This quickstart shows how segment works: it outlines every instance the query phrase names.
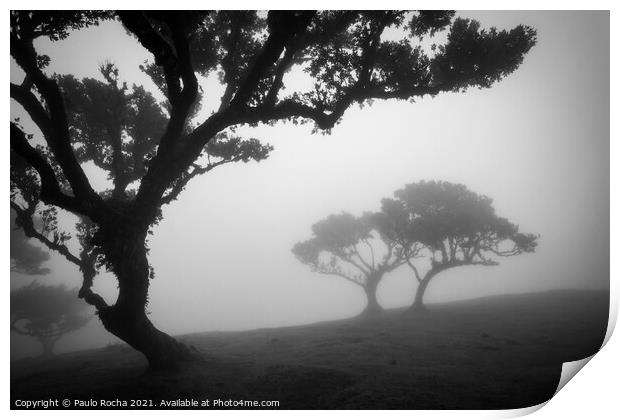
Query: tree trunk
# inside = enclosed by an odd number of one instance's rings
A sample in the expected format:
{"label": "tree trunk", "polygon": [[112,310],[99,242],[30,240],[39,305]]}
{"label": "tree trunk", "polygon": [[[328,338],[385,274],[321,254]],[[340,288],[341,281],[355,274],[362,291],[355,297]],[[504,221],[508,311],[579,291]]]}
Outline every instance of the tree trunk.
{"label": "tree trunk", "polygon": [[110,263],[119,283],[119,295],[115,304],[98,309],[98,315],[107,331],[113,334],[147,357],[150,369],[158,370],[178,367],[181,362],[195,359],[196,354],[192,352],[183,344],[156,328],[148,318],[145,309],[148,299],[149,277],[150,271],[144,241],[146,235],[125,229],[116,231],[113,237],[105,237],[104,248],[105,255]]}
{"label": "tree trunk", "polygon": [[99,316],[106,330],[124,341],[136,350],[142,353],[147,359],[150,370],[159,370],[175,368],[185,361],[193,360],[195,356],[186,346],[165,333],[157,329],[148,318],[143,308],[139,310],[119,306],[117,304],[99,312]]}
{"label": "tree trunk", "polygon": [[377,288],[381,277],[375,276],[368,278],[368,282],[364,290],[367,296],[367,304],[366,308],[362,311],[361,315],[374,315],[383,312],[383,309],[378,302],[376,295]]}
{"label": "tree trunk", "polygon": [[40,356],[42,358],[48,358],[53,356],[54,354],[53,349],[55,342],[56,341],[48,338],[43,338],[45,339],[40,339],[41,345],[42,343],[42,348],[43,350]]}
{"label": "tree trunk", "polygon": [[410,309],[417,312],[423,311],[427,310],[423,302],[424,295],[429,283],[430,283],[430,278],[427,279],[424,279],[420,282],[419,282],[414,301]]}

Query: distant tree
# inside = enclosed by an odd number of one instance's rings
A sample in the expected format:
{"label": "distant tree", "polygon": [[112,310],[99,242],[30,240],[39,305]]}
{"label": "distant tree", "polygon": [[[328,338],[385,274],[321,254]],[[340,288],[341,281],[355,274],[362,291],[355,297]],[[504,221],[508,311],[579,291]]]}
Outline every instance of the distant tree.
{"label": "distant tree", "polygon": [[[119,293],[116,303],[108,304],[84,283],[79,295],[95,307],[105,328],[145,355],[152,369],[170,367],[189,356],[186,348],[151,324],[145,310],[152,271],[148,263],[146,241],[152,226],[161,220],[161,207],[177,198],[189,180],[223,163],[264,159],[270,149],[253,139],[244,140],[231,134],[236,126],[289,121],[296,123],[314,122],[315,129],[330,132],[351,105],[364,105],[378,99],[410,100],[443,92],[461,92],[471,87],[486,88],[516,70],[535,41],[535,30],[521,25],[509,31],[485,30],[474,20],[455,18],[452,11],[275,11],[264,13],[249,11],[196,12],[192,11],[123,11],[115,12],[45,11],[11,11],[10,55],[26,75],[22,83],[10,85],[11,98],[23,107],[43,135],[46,146],[34,146],[25,128],[15,121],[10,124],[11,150],[27,163],[26,177],[12,178],[11,198],[18,207],[24,196],[75,214],[90,223],[87,238],[98,261],[117,276]],[[71,31],[97,24],[103,19],[119,19],[125,28],[154,58],[142,67],[167,97],[161,108],[143,88],[120,83],[115,69],[103,66],[105,82],[46,74],[45,69],[51,58],[36,52],[35,41],[43,37],[56,41],[67,37]],[[223,87],[221,103],[204,121],[193,123],[201,94],[197,76],[217,75]],[[114,188],[100,192],[94,190],[80,163],[91,162],[109,174]],[[307,91],[284,90],[287,74],[304,74],[312,80]],[[419,41],[445,29],[448,41],[425,51]],[[386,30],[401,32],[400,40],[389,40],[382,36]]]}
{"label": "distant tree", "polygon": [[368,213],[361,217],[356,217],[348,213],[343,213],[336,215],[332,215],[312,226],[313,235],[311,239],[295,244],[292,251],[297,258],[316,272],[340,277],[361,287],[367,296],[367,305],[362,314],[371,314],[383,311],[376,298],[377,288],[383,276],[403,264],[405,260],[400,247],[384,235],[376,223],[377,215]]}
{"label": "distant tree", "polygon": [[465,185],[433,181],[423,181],[410,184],[404,188],[395,192],[395,199],[383,199],[382,204],[382,212],[390,215],[392,219],[406,222],[402,229],[393,232],[400,240],[410,244],[407,261],[415,276],[418,286],[412,309],[419,310],[424,308],[423,301],[424,294],[431,280],[438,274],[450,268],[479,265],[486,266],[498,265],[493,256],[513,256],[526,252],[535,252],[538,235],[521,233],[518,227],[507,220],[496,215],[490,198],[470,191]]}
{"label": "distant tree", "polygon": [[84,314],[89,307],[84,301],[76,299],[77,290],[68,290],[65,285],[46,286],[33,282],[31,284],[11,292],[10,298],[11,310],[11,331],[37,339],[42,345],[43,349],[42,356],[52,356],[55,343],[64,335],[77,330],[86,325],[91,317]]}
{"label": "distant tree", "polygon": [[10,220],[11,231],[10,234],[10,249],[11,271],[31,275],[44,275],[50,272],[49,268],[43,267],[44,263],[49,260],[49,254],[38,247],[31,244],[28,238],[21,229],[15,225],[15,214],[11,211]]}

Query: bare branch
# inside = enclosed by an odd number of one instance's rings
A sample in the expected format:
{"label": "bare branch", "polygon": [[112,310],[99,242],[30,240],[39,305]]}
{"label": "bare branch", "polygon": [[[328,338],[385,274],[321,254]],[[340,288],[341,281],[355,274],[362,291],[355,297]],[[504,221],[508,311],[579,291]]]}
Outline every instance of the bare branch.
{"label": "bare branch", "polygon": [[363,239],[362,242],[364,242],[367,246],[368,247],[371,254],[371,259],[372,267],[375,267],[375,256],[373,247],[367,239]]}
{"label": "bare branch", "polygon": [[[51,124],[40,127],[46,136],[46,140],[56,160],[62,169],[70,185],[74,195],[81,200],[89,201],[92,206],[101,202],[99,196],[95,193],[74,154],[71,144],[65,106],[60,90],[56,82],[45,75],[37,63],[37,55],[32,43],[32,39],[19,39],[15,34],[11,32],[11,55],[33,83],[46,103],[50,118]],[[26,99],[26,103],[30,103],[33,98],[23,95],[22,99]],[[38,108],[30,106],[31,110]],[[37,114],[37,120],[42,117]],[[40,110],[35,113],[40,114]]]}
{"label": "bare branch", "polygon": [[348,263],[352,265],[366,275],[370,275],[369,274],[371,270],[367,269],[365,266],[365,264],[361,264],[357,262],[352,258],[351,253],[346,254],[342,252],[337,252],[339,253],[331,252],[343,261]]}
{"label": "bare branch", "polygon": [[[355,243],[352,247],[352,254],[357,257],[360,262],[369,270],[372,271],[375,269],[374,265],[374,261],[372,264],[366,261],[361,255],[358,249],[356,244]],[[373,262],[374,260],[374,255],[373,257]]]}
{"label": "bare branch", "polygon": [[62,243],[58,243],[49,239],[43,234],[35,229],[32,217],[31,212],[25,210],[13,202],[11,202],[10,205],[12,209],[16,211],[18,225],[22,228],[26,236],[38,240],[48,248],[57,252],[64,256],[68,261],[81,267],[82,263],[80,259],[70,252],[68,248]]}
{"label": "bare branch", "polygon": [[422,279],[419,273],[419,272],[415,266],[411,261],[410,259],[406,259],[406,262],[413,271],[416,278],[421,284],[422,280]]}
{"label": "bare branch", "polygon": [[348,275],[347,275],[340,270],[330,270],[323,268],[315,268],[314,271],[323,274],[339,276],[340,277],[359,286],[364,287],[363,283],[358,281],[354,278]]}
{"label": "bare branch", "polygon": [[11,83],[10,86],[10,96],[14,99],[23,107],[46,138],[53,136],[53,132],[52,123],[47,112],[36,97],[29,88]]}
{"label": "bare branch", "polygon": [[60,186],[53,169],[44,157],[33,147],[29,144],[23,131],[15,124],[11,123],[10,141],[11,147],[14,151],[36,170],[40,177],[41,181],[41,199],[44,203],[54,205],[79,214],[85,214],[86,210],[79,201],[72,197],[67,195],[61,191]]}

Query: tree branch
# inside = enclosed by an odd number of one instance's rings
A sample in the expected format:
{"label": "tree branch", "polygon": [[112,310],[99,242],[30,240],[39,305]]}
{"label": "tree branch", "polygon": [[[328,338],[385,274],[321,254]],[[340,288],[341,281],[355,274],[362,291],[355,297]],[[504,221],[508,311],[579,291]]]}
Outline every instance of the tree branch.
{"label": "tree branch", "polygon": [[369,275],[370,271],[363,266],[365,265],[362,265],[353,260],[350,255],[343,253],[336,254],[332,252],[335,255],[343,261],[352,265],[359,270],[365,275]]}
{"label": "tree branch", "polygon": [[407,257],[406,262],[413,271],[415,276],[419,283],[423,282],[422,281],[422,279],[419,273],[419,272],[413,263]]}
{"label": "tree branch", "polygon": [[319,268],[315,268],[315,271],[322,274],[333,275],[338,276],[355,284],[359,286],[364,287],[364,284],[345,274],[340,270],[328,270]]}
{"label": "tree branch", "polygon": [[[352,247],[352,252],[359,260],[368,270],[372,271],[375,269],[374,265],[374,261],[372,265],[365,260],[361,255],[357,248],[357,245],[354,244]],[[374,252],[373,254],[373,262],[374,260]],[[372,246],[371,249],[372,251]]]}
{"label": "tree branch", "polygon": [[386,91],[380,88],[355,86],[335,104],[331,113],[327,113],[322,109],[305,104],[294,99],[285,99],[273,106],[266,104],[245,108],[244,117],[238,124],[245,123],[268,123],[275,120],[298,118],[311,119],[320,129],[327,130],[333,128],[353,102],[360,102],[373,99],[391,99],[396,98],[405,100],[416,96],[435,95],[450,88],[446,86],[422,86],[392,91]]}
{"label": "tree branch", "polygon": [[174,184],[171,189],[166,195],[161,198],[160,202],[162,205],[169,204],[173,201],[177,199],[179,194],[184,190],[188,182],[192,179],[198,175],[204,174],[221,165],[235,161],[233,160],[222,160],[222,161],[211,163],[206,166],[193,165],[193,169],[183,177],[179,178]]}
{"label": "tree branch", "polygon": [[10,123],[10,140],[11,148],[21,157],[37,171],[41,180],[41,199],[44,203],[54,205],[75,213],[82,214],[86,214],[86,209],[82,206],[80,202],[73,197],[67,195],[62,192],[55,173],[53,169],[44,157],[34,148],[29,144],[23,131],[17,127],[16,123]]}
{"label": "tree branch", "polygon": [[123,25],[132,33],[136,36],[138,40],[153,56],[155,60],[155,64],[163,68],[168,90],[167,96],[171,103],[175,100],[181,90],[178,75],[175,69],[176,63],[176,59],[173,51],[171,45],[158,34],[146,17],[144,12],[136,11],[118,11],[117,13]]}
{"label": "tree branch", "polygon": [[46,77],[37,62],[37,54],[30,38],[20,39],[12,32],[10,45],[11,55],[33,83],[45,101],[48,109],[51,123],[49,127],[40,127],[47,132],[46,140],[55,158],[69,182],[75,197],[92,205],[100,203],[100,198],[94,191],[76,158],[72,148],[64,103],[60,89],[55,81]]}
{"label": "tree branch", "polygon": [[232,100],[230,104],[230,108],[237,108],[245,106],[261,79],[263,79],[268,70],[278,59],[281,55],[283,50],[292,37],[306,29],[316,12],[312,11],[306,11],[298,13],[293,13],[286,11],[270,11],[268,17],[269,31],[269,35],[262,50],[255,60]]}
{"label": "tree branch", "polygon": [[59,253],[65,257],[68,261],[81,267],[82,261],[70,252],[66,245],[52,241],[44,235],[36,230],[30,213],[19,206],[15,203],[11,201],[10,205],[12,209],[14,209],[17,215],[17,220],[19,225],[27,236],[31,238],[36,239],[46,246],[46,247]]}
{"label": "tree branch", "polygon": [[374,269],[375,265],[375,255],[373,247],[367,239],[363,239],[362,242],[364,242],[367,246],[368,247],[371,254],[371,260],[372,266]]}
{"label": "tree branch", "polygon": [[11,83],[10,86],[10,96],[22,106],[42,132],[46,139],[51,138],[53,135],[52,123],[47,112],[30,89],[23,86]]}

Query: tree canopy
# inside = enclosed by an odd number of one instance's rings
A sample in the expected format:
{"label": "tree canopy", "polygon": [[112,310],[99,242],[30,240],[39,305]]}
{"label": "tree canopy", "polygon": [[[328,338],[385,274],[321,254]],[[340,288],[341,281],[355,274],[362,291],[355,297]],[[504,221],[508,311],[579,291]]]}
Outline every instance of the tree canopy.
{"label": "tree canopy", "polygon": [[33,281],[31,284],[11,292],[11,331],[24,335],[33,337],[40,341],[43,346],[43,355],[51,354],[55,342],[64,335],[81,328],[87,324],[90,319],[85,313],[89,307],[84,301],[76,299],[77,289],[67,289],[66,285],[50,286],[42,285]]}
{"label": "tree canopy", "polygon": [[[523,253],[534,252],[537,246],[538,235],[520,232],[519,227],[504,218],[496,215],[491,198],[471,191],[465,185],[439,181],[423,181],[410,184],[394,193],[395,198],[382,200],[382,210],[400,223],[401,229],[392,230],[398,241],[408,242],[413,245],[407,261],[420,285],[422,295],[428,283],[438,273],[450,268],[469,265],[480,265],[489,266],[498,264],[494,257],[514,256]],[[428,259],[425,274],[420,267],[420,260]]]}
{"label": "tree canopy", "polygon": [[437,274],[450,268],[479,265],[488,266],[497,265],[496,256],[504,257],[534,252],[537,246],[537,235],[520,232],[518,226],[497,215],[489,197],[472,192],[465,185],[439,181],[421,181],[407,185],[394,193],[394,198],[382,199],[381,211],[364,213],[363,217],[356,217],[346,212],[328,217],[312,226],[313,238],[295,244],[292,251],[299,260],[310,267],[314,272],[338,276],[362,287],[367,293],[369,305],[378,307],[375,294],[378,285],[384,275],[404,264],[408,264],[419,284],[413,308],[421,309],[423,296],[429,283]]}
{"label": "tree canopy", "polygon": [[405,263],[405,254],[406,250],[382,231],[384,225],[376,223],[380,218],[377,214],[367,213],[360,217],[356,217],[348,213],[344,213],[331,215],[312,226],[313,237],[307,240],[294,245],[292,251],[299,261],[307,265],[315,272],[338,276],[363,288],[366,292],[368,299],[368,311],[376,312],[379,308],[376,298],[376,289],[383,275]]}
{"label": "tree canopy", "polygon": [[[211,140],[228,127],[240,124],[271,123],[277,120],[313,121],[318,129],[328,130],[338,123],[346,110],[353,103],[364,104],[376,99],[406,99],[475,87],[488,87],[516,69],[536,40],[534,29],[520,25],[511,30],[482,29],[477,21],[454,17],[453,11],[384,11],[226,12],[26,12],[12,11],[11,16],[11,55],[27,75],[23,84],[11,84],[11,97],[21,104],[43,132],[51,152],[43,159],[29,159],[42,178],[43,202],[96,218],[106,206],[93,190],[79,165],[81,161],[89,160],[111,173],[118,196],[125,185],[143,178],[135,197],[134,211],[149,209],[145,223],[153,223],[164,192],[204,169],[193,166]],[[101,67],[107,84],[88,79],[79,82],[71,76],[48,77],[43,71],[50,58],[36,53],[32,42],[41,36],[56,40],[64,38],[72,31],[111,18],[119,18],[126,28],[154,57],[143,68],[167,96],[167,115],[161,112],[151,95],[135,85],[132,89],[118,82],[118,73],[110,63]],[[205,76],[216,72],[226,89],[219,110],[188,131],[188,118],[194,114],[199,93],[197,75]],[[300,69],[314,80],[313,88],[305,92],[288,92],[284,87],[284,77],[294,69]],[[23,131],[12,124],[12,148],[23,156],[37,156],[25,140]],[[426,52],[418,40],[443,30],[448,30],[447,42]],[[400,41],[383,40],[382,36],[386,30],[400,30]],[[265,150],[259,148],[256,154],[264,156]],[[246,159],[256,156],[252,152],[246,154]]]}
{"label": "tree canopy", "polygon": [[435,265],[454,264],[471,264],[494,265],[493,256],[510,256],[525,252],[533,252],[537,245],[537,235],[520,233],[518,226],[496,215],[491,198],[474,193],[464,185],[438,181],[423,181],[411,184],[394,193],[395,199],[383,199],[382,206],[385,213],[405,214],[409,220],[409,226],[403,232],[403,239],[418,242],[428,249]]}

